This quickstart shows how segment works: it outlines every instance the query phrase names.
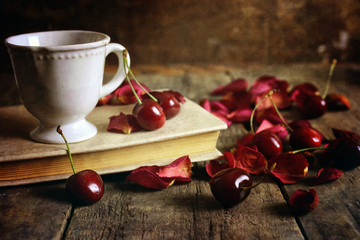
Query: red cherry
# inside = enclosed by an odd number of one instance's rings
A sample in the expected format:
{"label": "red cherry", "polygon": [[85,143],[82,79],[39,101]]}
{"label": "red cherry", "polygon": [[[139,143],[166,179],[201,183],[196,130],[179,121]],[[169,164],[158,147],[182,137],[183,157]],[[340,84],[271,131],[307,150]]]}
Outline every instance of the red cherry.
{"label": "red cherry", "polygon": [[[162,108],[166,116],[166,119],[170,119],[177,115],[180,111],[180,107],[181,107],[179,102],[175,96],[169,92],[162,92],[154,91],[149,93],[154,96],[158,101],[159,104]],[[149,98],[147,94],[145,98]]]}
{"label": "red cherry", "polygon": [[104,191],[104,184],[99,174],[92,170],[85,170],[72,175],[68,178],[66,182],[66,190],[73,202],[81,204],[88,205],[98,202],[102,198]]}
{"label": "red cherry", "polygon": [[317,118],[321,116],[327,111],[327,107],[326,102],[321,96],[313,94],[312,94],[310,95],[309,95],[305,98],[301,107],[301,111],[306,118]]}
{"label": "red cherry", "polygon": [[239,168],[228,168],[218,172],[211,178],[210,183],[210,187],[213,195],[225,208],[229,208],[234,206],[238,204],[246,199],[250,193],[252,185],[252,180],[250,175],[245,171]]}
{"label": "red cherry", "polygon": [[255,134],[251,142],[257,146],[259,152],[260,152],[268,159],[274,156],[281,154],[283,147],[282,141],[280,139],[276,134],[268,130],[264,130],[260,132]]}
{"label": "red cherry", "polygon": [[321,145],[321,136],[318,131],[310,127],[305,127],[301,128],[298,128],[294,130],[294,131],[290,133],[290,137],[289,141],[291,146],[295,149],[309,148],[312,147],[320,147]]}
{"label": "red cherry", "polygon": [[144,99],[141,104],[137,103],[135,106],[133,110],[133,114],[136,118],[138,122],[139,125],[143,128],[147,130],[155,130],[161,128],[165,123],[166,119],[164,111],[158,103],[151,99]]}

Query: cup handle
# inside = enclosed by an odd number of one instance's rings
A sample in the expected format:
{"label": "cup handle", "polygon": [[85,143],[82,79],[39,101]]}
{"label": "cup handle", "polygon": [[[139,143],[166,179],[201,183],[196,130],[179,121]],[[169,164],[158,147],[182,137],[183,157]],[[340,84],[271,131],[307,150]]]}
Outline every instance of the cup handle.
{"label": "cup handle", "polygon": [[[124,69],[123,56],[123,52],[126,48],[121,45],[116,43],[109,43],[106,47],[106,53],[105,58],[108,54],[113,53],[115,53],[118,59],[118,67],[117,71],[111,80],[102,86],[100,94],[100,98],[105,96],[111,93],[119,87],[120,85],[124,80],[128,71],[128,69]],[[128,51],[127,53],[127,60],[130,67],[130,57]]]}

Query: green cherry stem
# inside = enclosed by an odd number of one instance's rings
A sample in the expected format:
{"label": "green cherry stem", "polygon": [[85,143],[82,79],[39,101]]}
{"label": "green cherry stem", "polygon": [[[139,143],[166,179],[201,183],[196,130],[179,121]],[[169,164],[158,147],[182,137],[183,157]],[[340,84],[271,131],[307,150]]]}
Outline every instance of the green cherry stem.
{"label": "green cherry stem", "polygon": [[316,150],[323,150],[327,148],[325,147],[311,147],[309,148],[300,149],[291,151],[287,152],[293,154],[294,154],[307,151]]}
{"label": "green cherry stem", "polygon": [[68,154],[70,161],[72,169],[74,174],[76,174],[76,171],[75,170],[73,161],[70,150],[68,143],[60,127],[60,125],[58,125],[56,130],[62,137],[66,145]]}
{"label": "green cherry stem", "polygon": [[276,112],[286,127],[292,132],[293,132],[293,130],[287,123],[278,109],[270,93],[269,98]]}
{"label": "green cherry stem", "polygon": [[323,99],[325,99],[327,95],[329,88],[331,79],[332,79],[334,69],[337,63],[337,60],[335,59],[334,58],[330,67],[327,80],[324,92],[322,96]]}
{"label": "green cherry stem", "polygon": [[254,126],[253,125],[253,121],[254,115],[256,111],[256,110],[261,103],[270,95],[273,94],[274,90],[270,90],[255,106],[251,114],[250,119],[250,125],[251,133],[254,134],[255,134]]}
{"label": "green cherry stem", "polygon": [[[138,86],[153,100],[157,102],[159,101],[145,89],[138,81],[132,72],[127,60],[127,52],[126,48],[123,52],[124,69],[129,69],[128,70],[128,73],[130,73],[130,74]],[[127,80],[130,85],[132,90],[136,97],[140,105],[142,103],[140,99],[137,95],[130,81],[128,74],[127,75],[126,73]],[[126,68],[125,67],[126,65]]]}

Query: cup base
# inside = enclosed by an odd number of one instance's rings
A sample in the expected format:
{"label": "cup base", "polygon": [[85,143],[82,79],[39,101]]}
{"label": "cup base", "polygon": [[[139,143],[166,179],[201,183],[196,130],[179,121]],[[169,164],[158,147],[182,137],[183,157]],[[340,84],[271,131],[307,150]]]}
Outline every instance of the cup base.
{"label": "cup base", "polygon": [[[89,139],[93,137],[97,134],[97,128],[91,123],[84,119],[71,123],[61,125],[61,128],[68,142],[68,143],[72,143],[79,142]],[[30,132],[30,137],[34,140],[38,142],[45,143],[64,143],[64,141],[60,134],[56,132],[57,126],[52,126],[41,124]]]}

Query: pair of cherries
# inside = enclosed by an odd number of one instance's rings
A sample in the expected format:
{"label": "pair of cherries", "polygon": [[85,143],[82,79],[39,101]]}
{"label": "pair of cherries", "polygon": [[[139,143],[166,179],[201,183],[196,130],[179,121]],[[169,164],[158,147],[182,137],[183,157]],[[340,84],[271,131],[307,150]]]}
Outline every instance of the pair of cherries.
{"label": "pair of cherries", "polygon": [[139,125],[143,128],[147,130],[155,130],[160,128],[164,125],[166,120],[170,119],[177,115],[180,111],[181,106],[178,100],[171,92],[167,91],[162,92],[155,91],[148,93],[156,99],[156,101],[147,95],[145,96],[143,100],[137,103],[134,107],[132,113],[136,118]]}

